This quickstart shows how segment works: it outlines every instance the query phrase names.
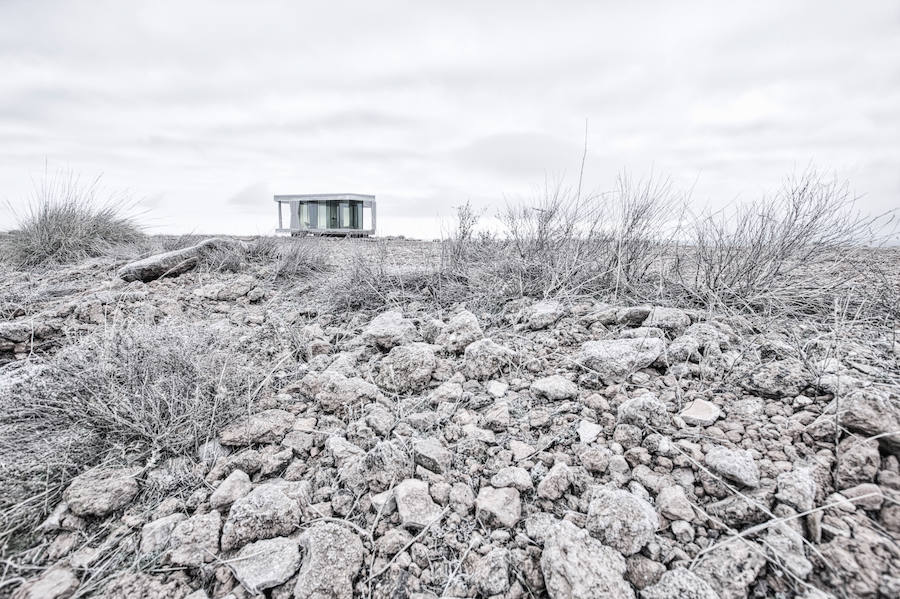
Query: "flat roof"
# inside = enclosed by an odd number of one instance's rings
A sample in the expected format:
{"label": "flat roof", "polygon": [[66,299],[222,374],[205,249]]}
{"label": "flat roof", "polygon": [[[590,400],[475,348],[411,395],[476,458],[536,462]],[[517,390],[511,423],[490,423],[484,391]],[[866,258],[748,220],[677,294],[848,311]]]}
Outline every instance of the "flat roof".
{"label": "flat roof", "polygon": [[274,195],[274,202],[295,201],[337,200],[354,200],[375,201],[375,195],[347,193],[338,193],[334,194],[296,194]]}

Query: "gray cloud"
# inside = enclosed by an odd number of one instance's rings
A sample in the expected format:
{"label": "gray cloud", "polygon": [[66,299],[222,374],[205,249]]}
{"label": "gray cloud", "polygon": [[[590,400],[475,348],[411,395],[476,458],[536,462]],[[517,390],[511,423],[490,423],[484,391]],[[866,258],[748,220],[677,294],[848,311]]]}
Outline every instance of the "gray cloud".
{"label": "gray cloud", "polygon": [[[900,7],[891,0],[858,4],[765,1],[747,5],[696,0],[680,3],[546,2],[524,1],[421,3],[399,0],[368,4],[347,0],[317,5],[278,0],[252,5],[234,0],[162,1],[140,4],[88,0],[4,1],[0,7],[0,198],[19,206],[45,163],[103,177],[112,187],[132,189],[148,209],[154,230],[262,233],[274,228],[273,192],[357,191],[379,195],[379,224],[384,232],[435,236],[455,205],[470,200],[490,213],[508,197],[528,196],[547,176],[574,175],[580,161],[584,119],[590,119],[588,184],[608,189],[618,169],[671,174],[676,185],[693,187],[697,203],[724,203],[738,197],[754,197],[777,186],[783,176],[812,162],[852,179],[866,210],[880,211],[898,204],[900,149]],[[0,211],[0,229],[10,217]]]}

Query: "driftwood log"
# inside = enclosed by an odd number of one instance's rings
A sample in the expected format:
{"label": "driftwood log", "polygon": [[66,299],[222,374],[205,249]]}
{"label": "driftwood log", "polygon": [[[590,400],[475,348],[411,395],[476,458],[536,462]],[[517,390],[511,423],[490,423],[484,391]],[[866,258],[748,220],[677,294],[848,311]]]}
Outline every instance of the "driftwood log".
{"label": "driftwood log", "polygon": [[232,239],[217,237],[204,240],[193,246],[150,256],[127,264],[119,269],[118,276],[128,282],[140,280],[146,282],[166,276],[176,276],[188,271],[195,267],[205,251],[226,246],[245,246],[242,242]]}

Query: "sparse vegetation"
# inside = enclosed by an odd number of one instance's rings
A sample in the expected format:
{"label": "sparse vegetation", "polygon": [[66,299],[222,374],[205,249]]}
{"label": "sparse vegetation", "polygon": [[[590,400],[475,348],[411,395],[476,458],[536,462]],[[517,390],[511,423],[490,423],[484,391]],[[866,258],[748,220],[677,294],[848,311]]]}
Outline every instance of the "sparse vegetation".
{"label": "sparse vegetation", "polygon": [[54,175],[47,175],[35,185],[33,196],[24,212],[18,216],[18,229],[0,239],[0,249],[4,258],[17,268],[23,269],[55,264],[68,264],[87,258],[105,255],[118,248],[141,241],[145,237],[135,222],[123,212],[128,206],[127,199],[114,195],[103,200],[98,178],[87,184],[72,173],[61,172]]}
{"label": "sparse vegetation", "polygon": [[198,445],[216,436],[219,426],[250,406],[252,386],[258,383],[257,376],[242,355],[228,351],[228,345],[203,328],[188,325],[152,326],[139,322],[113,323],[66,346],[40,369],[40,377],[23,377],[21,382],[0,395],[0,451],[5,456],[0,471],[0,485],[5,489],[0,504],[0,545],[9,540],[12,532],[32,529],[46,512],[48,502],[57,496],[73,476],[112,453],[148,456],[160,459],[175,455],[194,455]]}
{"label": "sparse vegetation", "polygon": [[[130,270],[115,258],[60,268],[49,258],[38,273],[3,267],[0,307],[0,597],[60,568],[71,574],[80,597],[99,592],[146,596],[202,589],[211,596],[248,593],[291,594],[295,586],[335,596],[387,597],[410,588],[443,596],[549,596],[548,582],[577,576],[626,596],[639,586],[629,569],[594,567],[604,551],[657,577],[689,567],[682,582],[701,595],[777,594],[793,598],[813,586],[871,596],[900,566],[895,553],[881,550],[897,530],[898,314],[899,252],[874,247],[876,221],[855,214],[847,188],[807,172],[770,199],[694,216],[666,179],[620,179],[614,193],[584,195],[578,187],[550,186],[530,202],[506,205],[491,231],[471,204],[460,205],[449,238],[437,243],[390,239],[226,238],[155,261],[151,255],[198,245],[203,236],[157,237],[142,245],[145,260]],[[66,495],[68,522],[58,530],[37,528],[88,468],[131,488],[123,503],[78,516]],[[274,542],[259,570],[279,573],[271,591],[242,579],[243,551],[255,540]],[[93,498],[118,499],[122,487],[105,488],[98,477],[78,490]],[[822,514],[821,537],[790,524]],[[328,555],[329,577],[315,569],[313,555]],[[311,533],[302,553],[294,535]],[[397,510],[376,502],[389,492]],[[197,453],[207,440],[213,459]]]}

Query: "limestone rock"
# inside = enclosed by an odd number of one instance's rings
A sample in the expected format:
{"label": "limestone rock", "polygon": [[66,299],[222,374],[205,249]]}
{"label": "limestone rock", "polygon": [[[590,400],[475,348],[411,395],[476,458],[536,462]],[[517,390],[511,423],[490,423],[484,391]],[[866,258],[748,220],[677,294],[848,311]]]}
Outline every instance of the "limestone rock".
{"label": "limestone rock", "polygon": [[222,549],[227,550],[239,547],[251,541],[289,535],[298,528],[301,518],[301,510],[297,501],[289,497],[276,483],[266,483],[256,488],[245,496],[235,501],[232,505],[222,531]]}
{"label": "limestone rock", "polygon": [[647,337],[640,339],[625,339],[590,341],[583,343],[578,359],[578,363],[597,374],[603,381],[609,384],[621,381],[633,372],[651,365],[665,352],[665,342],[661,339],[653,337]]}
{"label": "limestone rock", "polygon": [[140,468],[97,468],[86,472],[80,475],[73,480],[63,494],[63,498],[71,512],[78,516],[104,516],[128,505],[138,493],[139,487],[135,478],[140,472]]}
{"label": "limestone rock", "polygon": [[343,414],[351,407],[364,405],[375,402],[380,397],[380,392],[376,386],[357,377],[349,378],[338,372],[327,370],[323,372],[307,374],[300,382],[300,390],[307,396],[318,402],[324,411],[336,414]]}
{"label": "limestone rock", "polygon": [[542,396],[553,401],[557,401],[576,398],[578,394],[578,386],[573,382],[560,375],[553,375],[535,380],[531,385],[531,391],[538,396]]}
{"label": "limestone rock", "polygon": [[690,523],[694,518],[694,512],[691,504],[683,488],[677,485],[673,485],[662,489],[658,494],[656,500],[656,504],[659,511],[662,515],[670,520],[683,520]]}
{"label": "limestone rock", "polygon": [[301,559],[298,542],[285,537],[278,537],[259,541],[245,545],[229,562],[235,576],[248,591],[254,593],[283,584],[296,572],[300,565]]}
{"label": "limestone rock", "polygon": [[496,488],[510,487],[525,492],[533,489],[533,483],[530,475],[527,470],[519,467],[510,466],[500,469],[491,479],[491,485]]}
{"label": "limestone rock", "polygon": [[731,449],[724,447],[714,447],[705,455],[705,463],[712,471],[731,481],[747,487],[757,487],[759,483],[759,473],[758,468],[752,456],[748,451],[741,449]]}
{"label": "limestone rock", "polygon": [[483,337],[483,331],[477,319],[474,314],[467,310],[462,310],[451,318],[440,334],[437,338],[436,343],[445,347],[450,351],[456,353],[462,352],[467,346]]}
{"label": "limestone rock", "polygon": [[654,307],[642,324],[642,326],[649,327],[656,327],[673,334],[679,334],[685,330],[691,323],[690,317],[683,311],[677,308],[665,307]]}
{"label": "limestone rock", "polygon": [[228,446],[244,446],[256,443],[278,443],[292,427],[295,419],[294,415],[284,410],[276,409],[270,409],[245,417],[240,418],[227,426],[219,433],[219,439],[222,444]]}
{"label": "limestone rock", "polygon": [[415,336],[415,328],[412,322],[404,317],[399,311],[387,311],[376,316],[363,331],[362,336],[363,340],[381,350],[387,351],[396,346],[411,342]]}
{"label": "limestone rock", "polygon": [[362,542],[349,528],[330,522],[315,523],[298,538],[304,550],[303,562],[294,589],[294,599],[353,599],[353,582],[363,562],[364,550]]}
{"label": "limestone rock", "polygon": [[567,465],[563,462],[556,462],[537,486],[537,496],[546,499],[555,500],[561,498],[569,487],[571,483],[571,472]]}
{"label": "limestone rock", "polygon": [[697,426],[708,427],[715,423],[721,415],[721,410],[713,403],[700,399],[695,399],[688,404],[679,414],[683,421],[690,426]]}
{"label": "limestone rock", "polygon": [[508,549],[495,548],[479,559],[472,576],[473,581],[483,596],[491,596],[505,593],[509,588],[510,584],[509,577],[510,555]]}
{"label": "limestone rock", "polygon": [[381,387],[390,391],[401,392],[419,391],[426,387],[437,364],[437,360],[431,346],[425,343],[419,342],[393,347],[386,357],[381,360],[375,382]]}
{"label": "limestone rock", "polygon": [[659,519],[655,510],[648,502],[627,491],[616,489],[601,489],[595,493],[588,507],[586,528],[605,544],[627,556],[636,553],[653,539],[659,526]]}
{"label": "limestone rock", "polygon": [[418,440],[413,443],[413,458],[415,463],[431,471],[439,474],[448,472],[451,466],[453,455],[437,438],[431,437]]}
{"label": "limestone rock", "polygon": [[511,350],[485,337],[466,346],[464,353],[464,366],[467,377],[482,380],[489,379],[497,374],[510,363],[514,355]]}
{"label": "limestone rock", "polygon": [[777,487],[776,499],[781,502],[792,507],[800,512],[804,512],[811,509],[814,505],[817,489],[817,484],[810,467],[799,466],[790,471],[779,474],[776,481]]}
{"label": "limestone rock", "polygon": [[258,282],[255,278],[249,275],[241,275],[231,280],[211,283],[194,290],[194,295],[207,299],[219,301],[233,301],[248,294],[257,287]]}
{"label": "limestone rock", "polygon": [[837,465],[837,481],[839,489],[851,487],[856,485],[873,481],[877,473],[881,463],[878,440],[863,438],[856,436],[849,436],[840,442],[838,449],[840,459]]}
{"label": "limestone rock", "polygon": [[506,488],[498,489],[488,486],[482,486],[475,501],[477,517],[486,523],[490,525],[508,528],[513,528],[521,517],[521,503],[519,491],[513,488]]}
{"label": "limestone rock", "polygon": [[176,565],[198,567],[204,564],[215,560],[219,550],[219,535],[221,527],[221,517],[218,511],[214,510],[208,513],[193,516],[176,524],[169,539],[168,561]]}
{"label": "limestone rock", "polygon": [[665,405],[659,400],[655,394],[649,392],[637,397],[626,400],[619,407],[617,413],[617,423],[622,424],[629,424],[643,429],[649,426],[656,428],[665,427],[669,422],[669,416]]}
{"label": "limestone rock", "polygon": [[141,539],[139,547],[141,554],[152,554],[162,552],[167,546],[172,533],[177,524],[188,517],[182,513],[175,513],[170,515],[160,518],[148,523],[142,527],[141,534]]}
{"label": "limestone rock", "polygon": [[212,493],[209,500],[212,508],[217,509],[231,505],[233,502],[249,493],[252,488],[252,484],[248,475],[240,469],[233,471]]}
{"label": "limestone rock", "polygon": [[25,582],[13,595],[13,599],[65,599],[74,594],[80,584],[79,579],[72,570],[66,567],[55,566],[43,572],[40,576],[33,580]]}
{"label": "limestone rock", "polygon": [[717,593],[700,577],[683,567],[678,567],[664,573],[657,583],[642,590],[640,595],[641,599],[719,599]]}
{"label": "limestone rock", "polygon": [[786,359],[766,363],[759,366],[749,373],[741,382],[746,389],[769,397],[790,397],[798,395],[803,389],[809,385],[811,378],[802,363],[796,359]]}
{"label": "limestone rock", "polygon": [[529,329],[535,331],[547,328],[561,318],[564,313],[563,305],[558,301],[554,300],[543,300],[529,307],[527,311],[527,325]]}
{"label": "limestone rock", "polygon": [[417,479],[407,479],[397,485],[394,491],[395,498],[402,525],[408,528],[420,529],[430,524],[440,516],[442,510],[433,500],[429,492],[428,483]]}
{"label": "limestone rock", "polygon": [[693,573],[706,582],[721,599],[746,599],[751,585],[765,565],[766,561],[762,548],[754,542],[740,539],[726,539],[708,553],[701,557],[693,569]]}
{"label": "limestone rock", "polygon": [[595,599],[601,597],[607,597],[621,599],[634,599],[635,595],[631,587],[623,577],[627,567],[624,558],[617,552],[591,537],[586,531],[563,519],[547,531],[546,537],[540,563],[548,595],[553,599]]}
{"label": "limestone rock", "polygon": [[840,424],[847,429],[867,437],[884,434],[878,440],[880,444],[887,451],[900,457],[900,409],[900,405],[885,392],[867,389],[860,389],[852,392],[840,402]]}

